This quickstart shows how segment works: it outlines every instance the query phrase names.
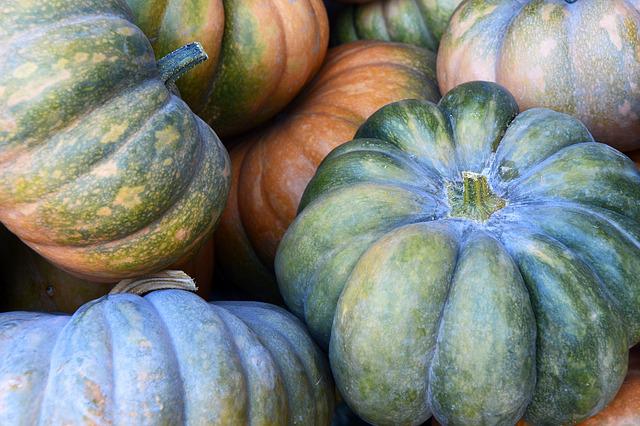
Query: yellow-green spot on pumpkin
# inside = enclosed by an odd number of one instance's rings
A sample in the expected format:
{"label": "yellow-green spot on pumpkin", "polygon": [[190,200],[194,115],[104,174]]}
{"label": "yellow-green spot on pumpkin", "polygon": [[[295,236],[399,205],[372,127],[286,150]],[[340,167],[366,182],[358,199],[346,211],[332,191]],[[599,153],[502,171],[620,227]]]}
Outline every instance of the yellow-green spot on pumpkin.
{"label": "yellow-green spot on pumpkin", "polygon": [[156,141],[155,146],[157,151],[161,151],[168,148],[172,148],[179,139],[180,135],[176,128],[172,125],[170,125],[165,128],[161,130],[155,132]]}
{"label": "yellow-green spot on pumpkin", "polygon": [[107,56],[103,54],[98,52],[99,53],[94,53],[92,57],[92,62],[95,63],[100,63],[105,61],[106,59],[107,61]]}
{"label": "yellow-green spot on pumpkin", "polygon": [[143,201],[140,198],[140,194],[144,191],[145,187],[143,186],[137,186],[133,187],[122,187],[118,192],[113,203],[114,206],[120,206],[128,209],[136,207]]}
{"label": "yellow-green spot on pumpkin", "polygon": [[41,81],[36,80],[17,91],[8,99],[7,105],[11,107],[23,102],[32,100],[39,96],[48,89],[71,78],[72,74],[70,71],[65,69],[48,79]]}
{"label": "yellow-green spot on pumpkin", "polygon": [[127,125],[123,124],[119,124],[111,127],[104,135],[101,140],[101,143],[106,144],[112,143],[116,141],[123,135],[127,128]]}
{"label": "yellow-green spot on pumpkin", "polygon": [[74,56],[74,61],[77,63],[85,62],[89,57],[89,54],[85,52],[77,52]]}
{"label": "yellow-green spot on pumpkin", "polygon": [[135,30],[131,27],[122,27],[118,29],[115,31],[119,34],[129,37],[134,35],[135,34]]}
{"label": "yellow-green spot on pumpkin", "polygon": [[69,61],[65,58],[61,58],[53,65],[53,69],[56,70],[60,70],[66,68],[66,67],[69,63]]}
{"label": "yellow-green spot on pumpkin", "polygon": [[107,177],[116,175],[118,173],[118,169],[117,164],[114,160],[111,160],[95,168],[92,174],[97,177]]}
{"label": "yellow-green spot on pumpkin", "polygon": [[101,208],[97,210],[96,214],[99,216],[104,216],[102,217],[110,216],[112,213],[112,209],[108,207],[104,206],[106,207],[101,207]]}

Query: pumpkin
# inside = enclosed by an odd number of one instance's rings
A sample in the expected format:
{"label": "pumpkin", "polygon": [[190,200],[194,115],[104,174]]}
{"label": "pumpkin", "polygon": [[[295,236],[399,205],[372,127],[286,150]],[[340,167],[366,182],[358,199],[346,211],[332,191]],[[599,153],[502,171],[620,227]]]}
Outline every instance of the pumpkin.
{"label": "pumpkin", "polygon": [[318,70],[324,58],[328,43],[328,18],[322,0],[279,1],[263,0],[202,0],[186,2],[182,0],[151,1],[147,0],[126,0],[135,15],[135,21],[150,38],[157,56],[161,57],[193,40],[201,41],[211,60],[184,76],[177,84],[182,96],[190,107],[223,137],[239,133],[266,121],[287,105]]}
{"label": "pumpkin", "polygon": [[[122,281],[109,295],[85,304],[72,316],[25,312],[0,313],[0,424],[36,424],[40,420],[53,424],[148,424],[216,424],[329,425],[333,405],[333,385],[325,359],[297,319],[281,308],[257,302],[233,302],[209,303],[180,288],[195,289],[193,282],[181,271],[169,271],[139,279]],[[144,298],[136,293],[150,292]]]}
{"label": "pumpkin", "polygon": [[219,264],[226,278],[265,300],[278,300],[279,294],[273,276],[273,262],[278,242],[293,219],[304,188],[313,175],[318,164],[331,149],[351,139],[358,127],[368,116],[387,103],[406,98],[437,100],[439,96],[434,70],[435,55],[420,48],[400,44],[367,41],[353,43],[331,49],[326,62],[316,78],[291,107],[269,126],[246,137],[230,150],[233,173],[229,198],[215,236]]}
{"label": "pumpkin", "polygon": [[636,53],[640,47],[640,2],[617,0],[579,0],[567,1],[545,0],[497,0],[481,1],[467,0],[457,9],[442,39],[438,56],[438,80],[443,93],[464,82],[482,80],[497,82],[512,92],[522,110],[537,107],[549,108],[576,116],[587,126],[596,139],[624,151],[640,148],[640,56]]}
{"label": "pumpkin", "polygon": [[333,416],[331,424],[333,426],[367,426],[368,424],[356,416],[342,400],[336,406]]}
{"label": "pumpkin", "polygon": [[539,107],[519,114],[515,100],[504,88],[489,82],[471,82],[452,89],[438,104],[408,99],[381,108],[360,127],[354,140],[333,150],[321,164],[302,197],[299,214],[283,238],[274,264],[280,289],[287,306],[307,323],[313,336],[329,350],[331,365],[338,389],[351,408],[366,421],[376,424],[419,424],[433,414],[442,424],[513,424],[523,416],[533,424],[573,424],[597,413],[614,397],[626,374],[628,348],[640,340],[640,174],[629,158],[607,145],[595,142],[583,123],[568,115]]}
{"label": "pumpkin", "polygon": [[130,20],[129,11],[122,2],[114,0],[4,1],[0,7],[0,38],[3,42],[0,61],[0,221],[33,249],[58,266],[80,277],[94,281],[109,282],[162,269],[191,252],[210,235],[226,201],[230,174],[228,155],[215,133],[166,87],[183,72],[207,56],[199,45],[192,44],[178,50],[156,63],[148,39]]}
{"label": "pumpkin", "polygon": [[640,150],[639,150],[637,151],[636,151],[629,153],[630,158],[635,161],[639,168],[640,166]]}
{"label": "pumpkin", "polygon": [[362,39],[369,39],[402,42],[417,45],[431,50],[436,51],[441,37],[453,12],[462,0],[376,0],[362,4],[351,5],[343,9],[336,18],[332,36],[335,42],[339,44]]}
{"label": "pumpkin", "polygon": [[[78,278],[56,267],[23,244],[18,238],[11,234],[0,225],[0,311],[26,310],[73,313],[83,304],[108,293],[115,283],[106,283],[94,282]],[[196,254],[176,263],[175,268],[182,269],[192,277],[198,286],[197,294],[204,298],[209,297],[212,291],[214,258],[213,241],[209,238]]]}
{"label": "pumpkin", "polygon": [[[640,423],[640,348],[636,345],[630,352],[628,373],[618,393],[614,399],[605,409],[594,416],[579,424],[581,426],[623,426],[634,425]],[[532,426],[522,420],[515,425],[518,426]],[[434,421],[433,426],[440,426],[438,422]]]}
{"label": "pumpkin", "polygon": [[614,400],[605,409],[595,416],[580,424],[580,426],[620,426],[640,424],[640,347],[636,346],[630,351],[629,368],[626,378]]}

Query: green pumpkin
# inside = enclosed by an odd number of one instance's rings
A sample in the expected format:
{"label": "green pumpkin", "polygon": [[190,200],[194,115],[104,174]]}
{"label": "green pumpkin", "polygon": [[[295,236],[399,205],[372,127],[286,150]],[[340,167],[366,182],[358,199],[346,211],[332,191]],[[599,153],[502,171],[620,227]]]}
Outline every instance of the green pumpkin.
{"label": "green pumpkin", "polygon": [[156,62],[149,40],[131,21],[130,11],[121,0],[11,0],[0,5],[0,218],[9,229],[44,257],[66,270],[92,281],[113,281],[162,269],[189,253],[210,235],[225,203],[229,185],[229,160],[226,151],[213,131],[166,87],[193,65],[207,57],[198,44],[192,44]]}
{"label": "green pumpkin", "polygon": [[[119,285],[115,293],[85,304],[73,316],[26,312],[0,313],[0,424],[185,425],[329,425],[333,407],[333,385],[326,360],[297,319],[283,309],[267,304],[252,302],[207,303],[196,295],[178,288],[195,289],[195,285],[183,272],[167,271],[155,276]],[[160,288],[142,297],[137,294]]]}
{"label": "green pumpkin", "polygon": [[356,4],[345,7],[337,16],[332,36],[334,42],[341,44],[357,40],[367,39],[402,42],[427,48],[433,51],[437,51],[439,42],[453,13],[462,0],[375,0],[361,4]]}
{"label": "green pumpkin", "polygon": [[339,391],[354,410],[367,421],[382,425],[416,425],[433,415],[443,424],[512,425],[523,415],[532,424],[573,424],[598,412],[614,397],[625,376],[628,348],[640,340],[640,174],[631,160],[611,147],[595,142],[583,124],[570,116],[545,109],[533,109],[520,114],[512,95],[494,83],[472,82],[454,88],[437,104],[412,99],[383,107],[361,126],[354,140],[330,152],[307,187],[297,217],[279,246],[275,267],[281,291],[289,308],[307,323],[314,337],[329,349],[332,369]]}

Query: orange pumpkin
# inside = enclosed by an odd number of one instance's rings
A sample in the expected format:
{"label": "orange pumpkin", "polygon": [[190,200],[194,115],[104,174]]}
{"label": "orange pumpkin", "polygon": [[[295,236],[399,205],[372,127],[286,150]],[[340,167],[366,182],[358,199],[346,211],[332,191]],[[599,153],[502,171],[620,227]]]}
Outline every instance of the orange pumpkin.
{"label": "orange pumpkin", "polygon": [[215,236],[219,263],[226,277],[248,292],[268,300],[279,298],[272,272],[276,249],[282,236],[294,217],[303,191],[322,159],[335,147],[350,140],[359,126],[374,112],[387,103],[409,98],[437,101],[439,97],[434,69],[435,59],[431,52],[414,46],[372,41],[361,41],[347,44],[331,49],[326,62],[315,79],[290,108],[268,127],[247,137],[230,150],[233,171],[230,195]]}
{"label": "orange pumpkin", "polygon": [[[72,275],[56,267],[32,250],[0,225],[0,311],[9,311],[20,310],[73,313],[82,305],[91,300],[96,299],[108,293],[115,283],[92,282]],[[212,291],[214,256],[213,242],[210,238],[195,255],[192,254],[174,265],[171,269],[182,269],[192,276],[198,287],[198,294],[206,299]]]}

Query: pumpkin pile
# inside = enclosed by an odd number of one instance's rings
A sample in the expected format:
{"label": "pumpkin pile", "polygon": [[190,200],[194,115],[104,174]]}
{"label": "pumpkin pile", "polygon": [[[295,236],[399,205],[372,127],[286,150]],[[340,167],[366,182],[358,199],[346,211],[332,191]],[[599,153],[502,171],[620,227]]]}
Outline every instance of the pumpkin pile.
{"label": "pumpkin pile", "polygon": [[0,410],[0,424],[131,425],[621,425],[640,424],[640,3],[636,0],[4,0],[0,2]]}

